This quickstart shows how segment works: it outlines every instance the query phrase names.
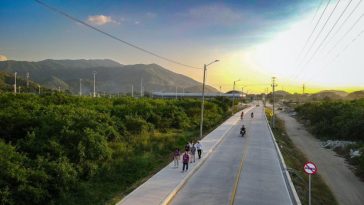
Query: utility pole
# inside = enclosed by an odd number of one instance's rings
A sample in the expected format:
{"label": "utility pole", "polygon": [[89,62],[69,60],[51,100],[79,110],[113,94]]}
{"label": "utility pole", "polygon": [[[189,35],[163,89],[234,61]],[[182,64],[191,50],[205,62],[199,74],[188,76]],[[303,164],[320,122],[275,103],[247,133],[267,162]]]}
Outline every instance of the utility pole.
{"label": "utility pole", "polygon": [[79,82],[79,95],[82,96],[82,80],[80,77]]}
{"label": "utility pole", "polygon": [[140,92],[140,97],[143,97],[143,78],[141,78]]}
{"label": "utility pole", "polygon": [[220,97],[222,93],[222,91],[221,93],[222,88],[221,84],[219,88],[220,88]]}
{"label": "utility pole", "polygon": [[17,72],[15,72],[14,75],[14,94],[18,93],[17,92]]}
{"label": "utility pole", "polygon": [[177,87],[176,85],[175,94],[175,99],[177,99]]}
{"label": "utility pole", "polygon": [[26,75],[27,81],[26,83],[27,87],[28,89],[29,87],[29,79],[30,75],[28,71]]}
{"label": "utility pole", "polygon": [[134,90],[133,85],[132,83],[131,92],[132,97],[134,97]]}
{"label": "utility pole", "polygon": [[95,87],[96,73],[98,72],[94,71],[93,72],[93,76],[94,80],[93,85],[93,97],[96,97],[96,87]]}
{"label": "utility pole", "polygon": [[305,84],[303,84],[302,91],[303,96],[305,93]]}
{"label": "utility pole", "polygon": [[271,87],[272,86],[273,102],[272,117],[272,126],[274,129],[275,125],[275,87],[278,85],[275,83],[276,77],[272,77],[272,83]]}

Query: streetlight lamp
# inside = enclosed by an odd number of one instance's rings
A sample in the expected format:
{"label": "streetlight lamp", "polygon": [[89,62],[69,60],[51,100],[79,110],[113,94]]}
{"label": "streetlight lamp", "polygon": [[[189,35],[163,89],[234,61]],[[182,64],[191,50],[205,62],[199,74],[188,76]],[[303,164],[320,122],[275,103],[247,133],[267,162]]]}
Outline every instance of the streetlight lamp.
{"label": "streetlight lamp", "polygon": [[202,138],[203,126],[204,109],[204,97],[205,87],[205,83],[207,67],[208,66],[219,61],[220,60],[216,60],[212,62],[206,65],[207,64],[204,64],[203,73],[203,80],[202,95],[201,112],[200,130],[200,138]]}
{"label": "streetlight lamp", "polygon": [[234,113],[234,102],[235,96],[234,92],[235,90],[235,86],[236,82],[242,81],[239,79],[237,80],[235,80],[233,84],[233,91],[232,92],[233,96],[232,105],[232,116]]}

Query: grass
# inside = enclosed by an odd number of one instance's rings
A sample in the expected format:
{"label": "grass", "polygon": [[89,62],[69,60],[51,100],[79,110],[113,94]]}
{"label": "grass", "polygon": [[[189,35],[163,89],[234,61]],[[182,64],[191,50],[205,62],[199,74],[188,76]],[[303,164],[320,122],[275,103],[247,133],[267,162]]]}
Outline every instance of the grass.
{"label": "grass", "polygon": [[[308,204],[308,175],[304,173],[303,168],[305,162],[309,161],[306,157],[300,150],[296,148],[286,132],[284,122],[277,117],[275,127],[272,131],[279,146],[288,169],[292,180],[298,195],[303,205]],[[328,205],[326,204],[334,205],[338,204],[333,194],[320,175],[318,174],[312,176],[312,193],[312,204],[317,204]],[[271,118],[271,110],[267,108],[266,113],[269,121]]]}

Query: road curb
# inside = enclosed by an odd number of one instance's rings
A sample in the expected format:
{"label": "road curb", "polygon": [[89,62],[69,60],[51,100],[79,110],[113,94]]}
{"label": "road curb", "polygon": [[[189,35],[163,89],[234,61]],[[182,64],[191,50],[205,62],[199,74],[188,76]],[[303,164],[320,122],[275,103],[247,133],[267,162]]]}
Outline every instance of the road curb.
{"label": "road curb", "polygon": [[[161,205],[168,205],[179,191],[180,191],[187,182],[193,175],[196,171],[198,171],[201,166],[205,163],[215,149],[222,141],[225,137],[226,135],[234,126],[239,120],[239,117],[233,124],[233,125],[224,132],[220,138],[212,147],[206,154],[204,158],[202,158],[201,162],[196,165],[191,172],[189,172],[185,178],[181,180],[181,182],[170,192],[166,198],[165,197],[161,203]],[[244,112],[246,112],[254,108],[253,106],[244,109]],[[224,122],[225,123],[227,120]]]}
{"label": "road curb", "polygon": [[265,114],[265,110],[264,109],[264,114],[267,124],[268,127],[271,134],[272,139],[275,146],[275,148],[278,154],[280,163],[285,181],[286,181],[286,183],[290,189],[288,189],[289,194],[290,192],[290,197],[293,203],[293,204],[298,205],[302,205],[302,204],[299,198],[288,171],[283,157],[275,138],[271,128],[269,124],[268,120]]}

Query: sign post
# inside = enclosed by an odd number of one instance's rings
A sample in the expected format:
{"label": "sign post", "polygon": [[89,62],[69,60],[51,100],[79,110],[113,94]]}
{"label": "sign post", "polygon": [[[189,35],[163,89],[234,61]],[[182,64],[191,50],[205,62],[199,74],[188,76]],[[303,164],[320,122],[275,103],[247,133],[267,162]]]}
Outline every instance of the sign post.
{"label": "sign post", "polygon": [[317,166],[312,162],[306,162],[304,166],[304,170],[309,176],[309,205],[311,205],[311,175],[313,175],[317,173]]}

